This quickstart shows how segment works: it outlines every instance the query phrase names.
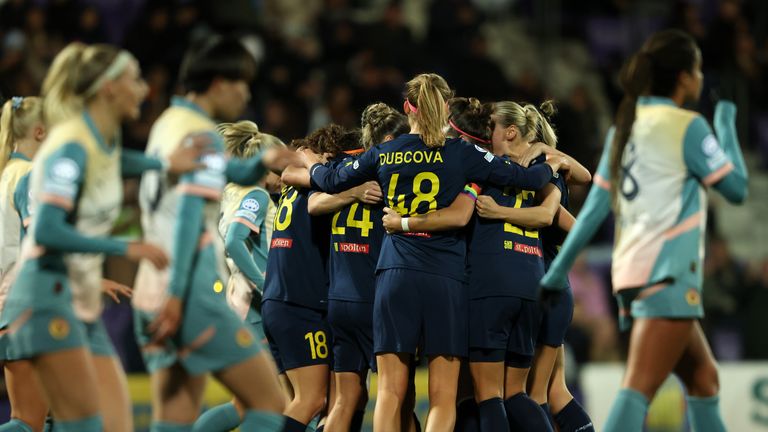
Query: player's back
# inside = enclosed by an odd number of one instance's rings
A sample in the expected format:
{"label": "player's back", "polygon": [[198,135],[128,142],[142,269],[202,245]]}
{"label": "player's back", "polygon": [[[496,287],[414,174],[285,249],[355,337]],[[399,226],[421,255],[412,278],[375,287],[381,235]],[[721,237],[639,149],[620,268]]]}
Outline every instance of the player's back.
{"label": "player's back", "polygon": [[[179,184],[179,177],[160,171],[149,171],[142,176],[139,197],[142,214],[142,225],[145,241],[159,246],[171,256],[175,232],[175,223],[182,215],[177,214],[180,194],[179,187],[201,188],[196,185],[187,185]],[[182,98],[174,97],[170,107],[165,110],[152,127],[146,151],[148,155],[165,159],[180,145],[189,145],[197,137],[206,137],[210,134],[215,134],[215,122],[196,105]],[[135,285],[134,305],[144,310],[152,311],[159,307],[164,299],[170,269],[158,270],[147,261],[141,261]],[[223,262],[223,243],[217,234],[220,211],[218,202],[208,202],[205,207],[204,216],[204,227],[219,252],[221,259],[217,270],[222,277],[229,274]],[[226,163],[215,143],[209,143],[210,148],[204,149],[201,161],[207,165]],[[218,200],[225,184],[211,185],[210,190],[196,191],[213,200]],[[200,170],[195,176],[204,176],[206,171]]]}
{"label": "player's back", "polygon": [[22,223],[14,198],[17,186],[23,177],[28,174],[31,169],[31,162],[25,158],[12,156],[7,163],[0,177],[0,218],[2,222],[2,228],[0,228],[0,281],[18,259],[19,254]]}
{"label": "player's back", "polygon": [[[687,167],[684,146],[689,127],[700,115],[673,105],[668,99],[648,97],[642,98],[637,107],[636,120],[622,157],[617,197],[618,213],[613,261],[613,282],[616,289],[643,286],[670,278],[683,279],[695,286],[701,278],[702,238],[706,221],[706,191]],[[720,149],[714,140],[714,151]],[[701,145],[707,146],[706,139]]]}
{"label": "player's back", "polygon": [[[470,145],[459,139],[447,139],[443,147],[429,148],[416,134],[405,134],[373,149],[378,160],[377,174],[388,206],[403,216],[412,216],[429,213],[438,209],[448,207],[463,189],[466,181],[465,171],[462,165],[462,152]],[[464,233],[458,230],[431,233],[408,233],[386,236],[377,269],[407,268],[444,275],[459,279],[464,279],[466,247]]]}

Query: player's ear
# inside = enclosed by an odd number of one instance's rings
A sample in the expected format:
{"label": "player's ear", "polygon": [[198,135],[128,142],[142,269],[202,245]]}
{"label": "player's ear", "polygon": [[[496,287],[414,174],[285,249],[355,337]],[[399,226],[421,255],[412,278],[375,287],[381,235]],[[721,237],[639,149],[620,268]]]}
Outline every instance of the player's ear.
{"label": "player's ear", "polygon": [[505,139],[512,141],[513,140],[517,137],[519,131],[515,125],[511,125],[505,129]]}

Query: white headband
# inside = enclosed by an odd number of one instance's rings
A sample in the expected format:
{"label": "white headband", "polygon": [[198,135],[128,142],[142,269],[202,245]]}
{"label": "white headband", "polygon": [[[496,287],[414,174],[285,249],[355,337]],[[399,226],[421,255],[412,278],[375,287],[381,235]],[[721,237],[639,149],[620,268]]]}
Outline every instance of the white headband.
{"label": "white headband", "polygon": [[106,81],[115,79],[121,75],[127,66],[135,57],[127,51],[121,50],[109,66],[91,85],[84,94],[85,97],[90,97],[96,93]]}

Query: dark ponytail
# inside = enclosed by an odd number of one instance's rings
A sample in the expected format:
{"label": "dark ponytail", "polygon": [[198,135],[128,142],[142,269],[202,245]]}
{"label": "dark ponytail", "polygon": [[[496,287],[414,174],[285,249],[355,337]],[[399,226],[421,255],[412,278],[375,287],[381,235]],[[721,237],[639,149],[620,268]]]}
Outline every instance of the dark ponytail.
{"label": "dark ponytail", "polygon": [[610,174],[614,185],[611,189],[612,199],[616,203],[616,195],[622,180],[620,170],[622,156],[632,131],[636,113],[636,105],[639,97],[643,95],[652,95],[670,97],[677,87],[680,72],[693,72],[699,52],[694,39],[684,32],[677,30],[666,30],[655,33],[646,41],[641,50],[632,56],[622,68],[619,77],[620,86],[624,92],[624,96],[618,108],[615,120],[615,131],[612,143],[610,163]]}

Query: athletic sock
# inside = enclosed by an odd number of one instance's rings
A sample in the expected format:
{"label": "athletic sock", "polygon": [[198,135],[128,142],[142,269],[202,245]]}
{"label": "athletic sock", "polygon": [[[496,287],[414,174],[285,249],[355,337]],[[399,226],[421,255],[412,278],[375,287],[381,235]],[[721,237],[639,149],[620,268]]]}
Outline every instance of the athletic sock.
{"label": "athletic sock", "polygon": [[510,431],[540,431],[553,432],[546,415],[539,405],[525,393],[518,393],[505,401],[504,406],[506,410]]}
{"label": "athletic sock", "polygon": [[305,432],[308,426],[288,416],[284,416],[284,421],[283,432]]}
{"label": "athletic sock", "polygon": [[632,389],[626,388],[621,389],[612,406],[603,430],[605,432],[642,431],[648,408],[649,402],[644,395]]}
{"label": "athletic sock", "polygon": [[455,432],[480,432],[480,424],[478,406],[473,398],[467,398],[458,403],[456,411],[456,419]]}
{"label": "athletic sock", "polygon": [[693,430],[697,432],[722,432],[726,431],[719,409],[719,395],[709,397],[699,397],[687,396],[686,398],[688,405],[688,417]]}
{"label": "athletic sock", "polygon": [[265,411],[247,410],[240,426],[240,431],[245,432],[278,432],[283,431],[286,417],[280,414]]}
{"label": "athletic sock", "polygon": [[362,428],[365,413],[364,409],[360,411],[355,411],[352,418],[350,425],[350,432],[360,432]]}
{"label": "athletic sock", "polygon": [[103,432],[103,423],[101,415],[95,415],[95,416],[73,421],[64,421],[58,420],[53,428],[55,432]]}
{"label": "athletic sock", "polygon": [[573,398],[561,411],[554,416],[554,418],[559,428],[560,432],[595,432],[594,426],[589,416],[580,404]]}
{"label": "athletic sock", "polygon": [[234,405],[231,402],[216,406],[205,411],[195,422],[191,432],[228,432],[236,428],[242,422]]}
{"label": "athletic sock", "polygon": [[480,428],[481,432],[500,432],[509,431],[509,425],[503,401],[501,398],[497,397],[483,401],[478,403],[478,407],[480,423]]}
{"label": "athletic sock", "polygon": [[10,421],[4,424],[0,425],[0,432],[33,432],[32,427],[23,421],[19,419],[11,419]]}
{"label": "athletic sock", "polygon": [[152,421],[150,428],[150,432],[192,432],[193,424],[184,424],[168,422],[156,421]]}
{"label": "athletic sock", "polygon": [[556,428],[556,424],[552,414],[548,403],[543,403],[545,404],[540,404],[540,407],[545,414],[550,425],[550,426],[553,430],[557,430]]}

